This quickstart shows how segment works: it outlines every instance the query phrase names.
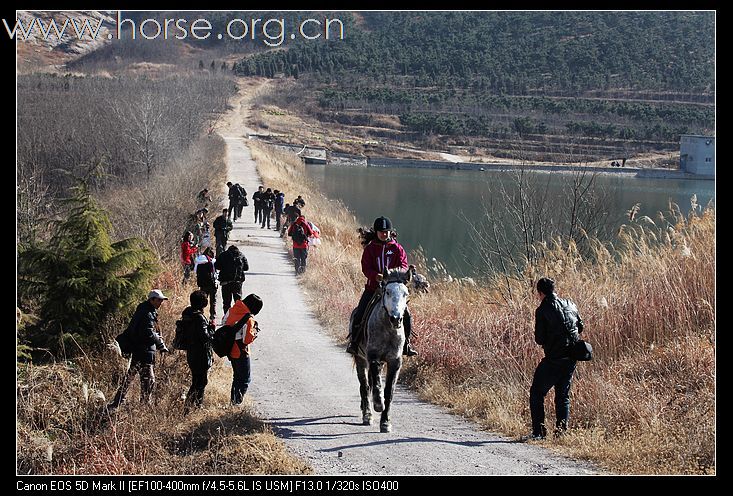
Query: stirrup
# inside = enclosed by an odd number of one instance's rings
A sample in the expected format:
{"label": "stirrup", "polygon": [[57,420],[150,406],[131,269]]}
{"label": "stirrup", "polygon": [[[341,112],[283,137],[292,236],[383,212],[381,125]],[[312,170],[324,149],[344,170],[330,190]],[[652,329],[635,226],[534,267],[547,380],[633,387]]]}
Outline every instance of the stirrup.
{"label": "stirrup", "polygon": [[358,346],[354,341],[350,342],[346,350],[347,353],[354,355],[356,355],[358,350]]}
{"label": "stirrup", "polygon": [[408,356],[414,356],[418,354],[416,350],[412,348],[411,344],[408,342],[406,342],[403,349],[403,355]]}

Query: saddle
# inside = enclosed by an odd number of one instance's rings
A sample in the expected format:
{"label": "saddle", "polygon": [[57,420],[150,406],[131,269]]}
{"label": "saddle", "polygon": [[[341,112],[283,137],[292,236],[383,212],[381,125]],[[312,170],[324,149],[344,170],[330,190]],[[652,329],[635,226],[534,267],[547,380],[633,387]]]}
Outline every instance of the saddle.
{"label": "saddle", "polygon": [[[373,309],[378,303],[381,299],[382,295],[382,289],[378,288],[374,293],[372,297],[367,305],[362,317],[361,321],[358,323],[360,331],[362,335],[366,332],[366,324],[371,313]],[[353,327],[351,331],[353,334]],[[358,324],[355,321],[354,324]]]}

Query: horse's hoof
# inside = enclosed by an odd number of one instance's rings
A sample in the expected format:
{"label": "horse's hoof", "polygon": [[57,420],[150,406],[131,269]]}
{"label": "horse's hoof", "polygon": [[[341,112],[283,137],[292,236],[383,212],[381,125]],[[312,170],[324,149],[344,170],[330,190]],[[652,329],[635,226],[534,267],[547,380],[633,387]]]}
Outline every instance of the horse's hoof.
{"label": "horse's hoof", "polygon": [[363,425],[368,426],[372,425],[373,421],[371,416],[364,416],[363,419]]}
{"label": "horse's hoof", "polygon": [[373,406],[373,407],[376,412],[382,412],[384,408],[384,406],[380,401],[379,403],[375,402]]}
{"label": "horse's hoof", "polygon": [[384,433],[388,433],[392,432],[392,427],[391,423],[381,423],[380,426],[380,432]]}

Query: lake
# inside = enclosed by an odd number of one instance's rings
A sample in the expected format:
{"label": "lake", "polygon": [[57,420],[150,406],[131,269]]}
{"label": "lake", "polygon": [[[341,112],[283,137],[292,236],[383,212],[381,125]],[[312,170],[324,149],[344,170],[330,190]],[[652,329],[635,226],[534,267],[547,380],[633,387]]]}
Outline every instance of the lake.
{"label": "lake", "polygon": [[[506,199],[501,194],[502,188],[511,196],[517,193],[516,174],[512,172],[370,167],[347,167],[308,164],[306,170],[307,174],[329,198],[342,200],[362,224],[371,226],[374,219],[382,215],[389,217],[399,234],[398,239],[408,252],[421,246],[429,257],[435,257],[454,275],[474,276],[476,264],[481,262],[470,233],[472,229],[466,218],[478,224],[488,224],[484,207],[491,199],[494,203],[493,216],[502,219],[500,224],[511,233],[516,233],[516,222],[509,218]],[[593,178],[595,194],[601,197],[589,208],[607,216],[606,233],[598,237],[611,239],[618,226],[628,219],[628,212],[634,204],[641,204],[636,217],[647,215],[656,221],[658,211],[667,212],[669,200],[678,204],[683,213],[689,212],[691,195],[696,194],[698,203],[704,206],[715,196],[715,182],[708,180],[679,180],[638,178],[626,175],[598,174]],[[533,192],[531,198],[546,198],[543,215],[550,219],[563,217],[570,206],[568,187],[573,181],[573,173],[557,173],[527,172],[525,186]]]}

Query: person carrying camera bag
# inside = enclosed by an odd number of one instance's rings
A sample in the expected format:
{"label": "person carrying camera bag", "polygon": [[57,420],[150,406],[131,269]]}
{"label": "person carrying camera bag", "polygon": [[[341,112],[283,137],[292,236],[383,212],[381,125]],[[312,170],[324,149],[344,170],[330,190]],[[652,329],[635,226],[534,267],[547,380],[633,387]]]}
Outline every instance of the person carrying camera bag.
{"label": "person carrying camera bag", "polygon": [[543,347],[545,356],[536,368],[530,390],[530,409],[532,421],[532,432],[529,439],[544,439],[546,435],[544,404],[544,399],[551,388],[555,387],[555,409],[556,413],[555,436],[562,435],[568,428],[570,405],[570,388],[578,357],[573,352],[576,344],[580,342],[579,335],[583,330],[583,322],[574,303],[568,299],[561,299],[555,293],[555,282],[549,278],[540,278],[536,287],[540,304],[535,312],[535,342]]}

